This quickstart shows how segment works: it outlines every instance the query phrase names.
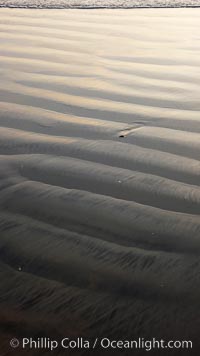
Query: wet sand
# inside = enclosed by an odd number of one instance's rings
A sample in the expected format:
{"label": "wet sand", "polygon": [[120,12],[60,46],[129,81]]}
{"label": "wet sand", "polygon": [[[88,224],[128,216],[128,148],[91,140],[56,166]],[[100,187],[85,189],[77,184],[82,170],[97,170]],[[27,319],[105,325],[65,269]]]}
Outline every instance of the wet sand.
{"label": "wet sand", "polygon": [[[169,340],[193,340],[194,346],[189,355],[198,355],[200,324],[200,160],[200,63],[200,10],[189,9],[145,10],[51,10],[0,9],[0,18],[0,237],[1,274],[0,295],[0,329],[2,354],[10,351],[8,341],[11,337],[42,336],[57,338],[65,336],[108,337],[121,339],[148,338],[154,337]],[[35,355],[44,353],[32,350],[28,354]],[[184,354],[184,350],[178,350],[177,354]],[[144,350],[134,353],[144,355]]]}

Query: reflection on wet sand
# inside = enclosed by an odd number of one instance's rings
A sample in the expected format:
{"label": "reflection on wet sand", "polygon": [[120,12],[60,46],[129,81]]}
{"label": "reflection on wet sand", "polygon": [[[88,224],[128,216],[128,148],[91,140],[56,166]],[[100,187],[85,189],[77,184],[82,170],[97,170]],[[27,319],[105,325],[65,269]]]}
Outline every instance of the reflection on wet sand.
{"label": "reflection on wet sand", "polygon": [[[10,337],[35,336],[61,338],[65,336],[108,337],[123,339],[144,338],[184,339],[193,340],[194,348],[189,354],[195,356],[199,338],[200,262],[200,200],[199,179],[200,175],[199,58],[200,10],[187,10],[139,10],[102,10],[86,11],[1,9],[0,30],[0,93],[1,97],[0,108],[0,203],[1,301],[0,316],[1,322],[2,352],[7,352]],[[32,349],[31,354],[38,354]]]}

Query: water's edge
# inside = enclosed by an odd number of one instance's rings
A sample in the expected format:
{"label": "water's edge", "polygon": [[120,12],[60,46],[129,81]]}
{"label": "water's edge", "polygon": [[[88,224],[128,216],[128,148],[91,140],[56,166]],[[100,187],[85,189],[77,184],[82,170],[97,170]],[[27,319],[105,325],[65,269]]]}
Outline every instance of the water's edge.
{"label": "water's edge", "polygon": [[46,9],[51,9],[49,10],[58,9],[64,9],[68,10],[77,9],[84,10],[89,9],[87,10],[105,9],[109,10],[109,9],[113,10],[122,9],[126,10],[131,9],[183,9],[200,8],[200,5],[195,6],[195,5],[174,6],[126,6],[117,6],[119,7],[113,6],[108,7],[106,6],[75,6],[71,7],[67,6],[21,6],[15,6],[1,5],[0,3],[0,8],[17,9],[41,9],[39,10]]}
{"label": "water's edge", "polygon": [[52,9],[50,8],[57,9],[123,9],[146,8],[195,8],[200,7],[200,0],[164,0],[110,0],[56,0],[58,1],[52,0],[0,0],[0,7],[13,8],[27,8]]}

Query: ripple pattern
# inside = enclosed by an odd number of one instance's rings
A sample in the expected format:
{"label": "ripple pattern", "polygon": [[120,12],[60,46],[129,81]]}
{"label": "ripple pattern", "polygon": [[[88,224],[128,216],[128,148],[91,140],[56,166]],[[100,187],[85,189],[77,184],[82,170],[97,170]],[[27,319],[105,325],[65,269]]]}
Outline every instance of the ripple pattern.
{"label": "ripple pattern", "polygon": [[76,336],[85,335],[89,337],[99,336],[121,338],[152,337],[170,339],[190,339],[194,341],[194,348],[189,355],[197,355],[195,347],[199,343],[200,305],[200,135],[200,11],[192,9],[146,10],[61,10],[0,9],[0,16],[0,221],[0,240],[1,306],[0,311],[2,343],[2,352],[6,350],[7,341],[15,327],[17,337],[26,332],[33,336],[45,329],[48,337]]}

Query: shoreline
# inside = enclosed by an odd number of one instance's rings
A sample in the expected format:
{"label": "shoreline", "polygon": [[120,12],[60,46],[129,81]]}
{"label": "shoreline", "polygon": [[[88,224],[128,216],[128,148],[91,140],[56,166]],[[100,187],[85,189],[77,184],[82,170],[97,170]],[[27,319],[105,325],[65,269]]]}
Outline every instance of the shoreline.
{"label": "shoreline", "polygon": [[169,9],[193,9],[200,8],[200,5],[196,6],[192,5],[184,6],[152,6],[154,7],[146,6],[140,7],[142,6],[128,7],[108,7],[104,6],[92,7],[94,6],[88,7],[90,6],[85,7],[81,6],[81,7],[76,6],[70,7],[56,7],[48,6],[50,7],[28,6],[13,6],[1,5],[0,3],[0,8],[15,9],[27,9],[52,10],[61,10],[59,9],[66,10],[71,10],[75,9],[84,10],[96,10],[100,9],[111,10],[123,10],[146,9]]}

